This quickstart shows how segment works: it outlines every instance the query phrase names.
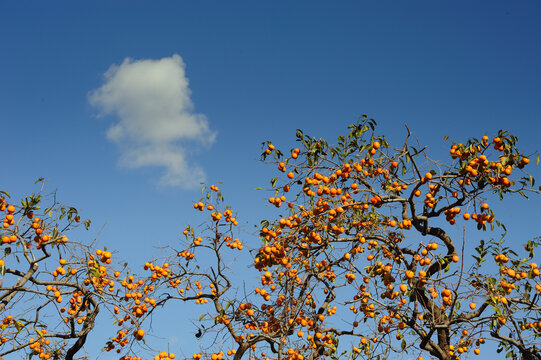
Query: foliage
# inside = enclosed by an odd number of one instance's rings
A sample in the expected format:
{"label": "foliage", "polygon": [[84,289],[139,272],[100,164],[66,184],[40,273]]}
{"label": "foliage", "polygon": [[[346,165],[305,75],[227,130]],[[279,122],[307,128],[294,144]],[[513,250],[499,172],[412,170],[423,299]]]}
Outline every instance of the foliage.
{"label": "foliage", "polygon": [[[191,356],[195,359],[381,359],[397,354],[418,358],[459,359],[470,353],[478,354],[486,341],[495,341],[509,358],[541,359],[539,344],[541,335],[540,269],[533,259],[541,238],[527,241],[522,252],[489,235],[499,229],[505,235],[505,214],[497,215],[488,203],[507,199],[510,195],[537,196],[534,178],[523,170],[531,160],[517,149],[517,138],[502,130],[491,141],[487,136],[462,143],[451,142],[448,162],[429,159],[428,149],[411,147],[409,132],[401,147],[392,147],[383,136],[376,135],[376,122],[363,115],[334,146],[297,130],[298,147],[287,157],[269,142],[263,144],[262,160],[277,165],[280,175],[270,180],[273,194],[267,201],[278,209],[280,216],[262,221],[259,231],[261,242],[253,247],[254,239],[241,241],[235,212],[226,205],[218,187],[203,188],[203,197],[193,208],[209,215],[204,226],[185,228],[183,246],[160,260],[148,261],[139,277],[115,269],[110,252],[67,241],[64,236],[79,220],[76,210],[55,204],[36,219],[40,196],[29,197],[18,208],[4,201],[1,209],[5,214],[3,237],[5,253],[1,269],[4,278],[0,295],[3,323],[0,356],[18,351],[46,358],[71,358],[83,345],[101,308],[111,311],[119,330],[104,349],[122,354],[124,359],[135,359],[144,338],[150,314],[175,301],[200,303],[202,310],[196,335],[204,350]],[[236,274],[245,259],[251,261],[252,270]],[[485,240],[477,241],[475,231],[487,231]],[[175,358],[174,354],[160,352],[155,359]]]}

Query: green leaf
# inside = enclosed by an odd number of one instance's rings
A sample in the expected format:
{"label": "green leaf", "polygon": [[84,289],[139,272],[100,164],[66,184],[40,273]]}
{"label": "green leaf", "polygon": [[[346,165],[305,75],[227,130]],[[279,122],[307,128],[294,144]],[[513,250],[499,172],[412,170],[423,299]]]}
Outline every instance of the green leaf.
{"label": "green leaf", "polygon": [[539,165],[540,160],[540,156],[541,155],[537,154],[536,161],[536,165]]}
{"label": "green leaf", "polygon": [[204,314],[200,316],[199,321],[201,321],[205,318],[206,314]]}

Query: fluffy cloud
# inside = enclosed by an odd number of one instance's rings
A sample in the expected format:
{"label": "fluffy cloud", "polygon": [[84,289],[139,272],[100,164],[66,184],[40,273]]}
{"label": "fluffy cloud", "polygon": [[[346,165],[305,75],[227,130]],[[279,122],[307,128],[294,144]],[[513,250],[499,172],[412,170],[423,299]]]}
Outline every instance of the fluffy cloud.
{"label": "fluffy cloud", "polygon": [[133,60],[127,57],[121,65],[112,65],[104,75],[105,80],[104,85],[88,94],[90,103],[98,109],[101,115],[112,114],[118,118],[118,122],[112,125],[107,132],[107,138],[118,145],[121,153],[120,164],[130,168],[152,166],[165,168],[164,173],[160,180],[160,184],[191,188],[204,181],[205,175],[200,167],[187,161],[187,145],[191,152],[198,147],[207,147],[215,141],[215,133],[210,130],[206,116],[194,112],[189,83],[185,73],[185,65],[181,57],[175,54],[171,57],[154,60]]}

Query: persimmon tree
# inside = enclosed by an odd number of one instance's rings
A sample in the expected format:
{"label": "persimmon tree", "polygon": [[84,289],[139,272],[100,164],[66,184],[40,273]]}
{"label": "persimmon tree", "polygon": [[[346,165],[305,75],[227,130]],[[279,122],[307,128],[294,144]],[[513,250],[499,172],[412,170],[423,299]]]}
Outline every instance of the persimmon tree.
{"label": "persimmon tree", "polygon": [[[519,248],[514,238],[512,245],[505,241],[505,212],[496,213],[491,206],[512,196],[538,197],[533,177],[524,170],[535,154],[523,154],[517,147],[517,138],[502,130],[496,136],[449,142],[448,158],[433,160],[428,149],[414,144],[406,128],[404,141],[396,147],[377,134],[376,123],[364,115],[333,145],[297,131],[298,147],[283,153],[270,142],[263,143],[262,161],[277,167],[278,175],[270,180],[269,216],[258,225],[256,235],[238,225],[237,212],[227,206],[219,187],[204,188],[202,198],[193,205],[205,217],[202,225],[185,227],[179,243],[171,242],[164,257],[144,263],[137,274],[117,265],[109,250],[67,240],[63,235],[79,224],[77,210],[57,204],[40,210],[41,195],[31,196],[15,207],[5,195],[0,209],[5,215],[2,237],[5,251],[0,269],[3,277],[0,298],[3,319],[0,356],[18,352],[48,358],[72,358],[82,348],[101,310],[110,313],[116,329],[103,349],[124,359],[138,359],[154,351],[146,334],[154,330],[150,320],[153,313],[192,302],[201,308],[194,331],[201,350],[187,356],[194,359],[379,359],[397,357],[413,358],[458,359],[480,353],[489,341],[510,358],[541,359],[541,272],[533,257],[541,239],[526,240]],[[153,359],[173,359],[175,354],[155,351]]]}
{"label": "persimmon tree", "polygon": [[[280,175],[271,180],[273,195],[267,200],[280,211],[277,217],[262,221],[259,234],[262,242],[258,245],[237,230],[236,214],[224,204],[218,188],[213,185],[193,208],[209,213],[207,225],[185,229],[186,244],[168,259],[168,275],[155,285],[161,289],[160,302],[193,301],[204,306],[197,335],[201,341],[201,352],[193,353],[193,359],[318,359],[322,358],[383,359],[398,354],[415,358],[458,359],[470,354],[479,354],[486,341],[496,342],[509,358],[540,359],[541,310],[539,266],[532,260],[540,239],[526,241],[520,254],[515,243],[511,249],[500,237],[506,228],[500,221],[506,216],[494,213],[490,205],[513,195],[537,196],[533,177],[523,170],[531,160],[517,148],[517,138],[502,130],[492,140],[486,136],[461,142],[449,142],[449,158],[437,161],[429,158],[428,149],[411,146],[409,130],[401,146],[393,146],[376,133],[376,123],[363,116],[334,146],[297,131],[299,146],[285,155],[269,142],[264,143],[262,160],[277,165]],[[243,249],[251,254],[237,259],[250,259],[258,272],[255,283],[232,272],[241,262],[231,260],[231,254]],[[148,263],[146,267],[155,272],[159,266]]]}
{"label": "persimmon tree", "polygon": [[[78,356],[95,324],[100,311],[105,311],[118,318],[115,323],[120,328],[104,348],[111,350],[115,344],[128,349],[143,338],[145,332],[138,326],[145,316],[147,307],[152,307],[155,301],[141,295],[152,292],[151,278],[139,279],[129,274],[125,266],[118,266],[111,253],[105,249],[96,248],[93,243],[83,244],[69,239],[67,235],[80,225],[89,226],[90,220],[82,221],[75,208],[57,203],[55,194],[45,195],[42,190],[35,194],[25,197],[20,204],[12,203],[8,192],[1,191],[0,211],[4,217],[0,235],[2,243],[2,256],[0,260],[0,359],[9,358],[17,354],[19,358],[62,359],[72,360]],[[170,358],[174,358],[174,354],[166,354]]]}

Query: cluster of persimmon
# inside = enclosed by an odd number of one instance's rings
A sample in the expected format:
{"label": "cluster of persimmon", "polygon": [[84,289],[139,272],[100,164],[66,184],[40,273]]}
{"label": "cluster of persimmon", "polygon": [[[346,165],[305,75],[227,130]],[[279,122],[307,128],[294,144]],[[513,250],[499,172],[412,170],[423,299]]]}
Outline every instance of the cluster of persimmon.
{"label": "cluster of persimmon", "polygon": [[142,291],[135,291],[144,284],[140,279],[137,283],[129,283],[125,286],[129,291],[126,292],[123,299],[126,302],[134,301],[131,307],[131,314],[137,318],[141,317],[148,312],[148,308],[147,304],[153,307],[157,306],[156,305],[156,300],[147,295],[154,290],[154,286],[144,286]]}
{"label": "cluster of persimmon", "polygon": [[224,238],[226,246],[232,249],[242,250],[243,249],[243,245],[241,241],[237,238],[226,236]]}
{"label": "cluster of persimmon", "polygon": [[400,183],[396,180],[389,185],[387,185],[386,190],[390,192],[393,192],[398,194],[402,191],[407,189],[408,188],[407,184],[401,183]]}
{"label": "cluster of persimmon", "polygon": [[298,350],[291,348],[289,348],[287,352],[288,356],[285,358],[288,360],[303,360],[304,358],[304,357]]}
{"label": "cluster of persimmon", "polygon": [[42,336],[47,333],[47,329],[42,329],[38,334],[42,337],[38,340],[34,340],[36,339],[32,338],[28,341],[30,342],[29,346],[32,351],[33,355],[37,355],[41,359],[51,359],[51,354],[46,349],[47,346],[50,345],[50,340]]}
{"label": "cluster of persimmon", "polygon": [[[426,195],[424,202],[427,207],[430,208],[434,208],[438,201],[435,197],[435,195],[439,192],[441,188],[439,185],[433,184],[429,184],[429,191]],[[430,174],[431,173],[426,173],[425,178]]]}
{"label": "cluster of persimmon", "polygon": [[265,150],[265,154],[269,155],[274,149],[275,151],[275,147],[272,143],[268,142],[267,144],[267,148]]}
{"label": "cluster of persimmon", "polygon": [[533,329],[540,333],[541,333],[541,321],[532,321],[530,322],[526,322],[522,327],[523,330],[529,329]]}
{"label": "cluster of persimmon", "polygon": [[3,228],[6,229],[15,224],[15,220],[13,214],[16,210],[15,206],[11,205],[6,205],[5,201],[2,197],[0,207],[1,211],[3,211],[7,210],[7,213],[4,218],[3,223]]}
{"label": "cluster of persimmon", "polygon": [[355,346],[352,347],[352,352],[355,354],[359,354],[362,352],[367,355],[371,354],[370,353],[370,343],[369,339],[363,336],[360,340],[359,343],[359,347]]}
{"label": "cluster of persimmon", "polygon": [[[128,302],[126,313],[125,315],[117,320],[117,325],[120,327],[128,323],[132,326],[137,326],[131,333],[134,339],[138,341],[142,340],[145,334],[144,330],[138,327],[136,320],[141,318],[149,312],[149,307],[156,307],[156,300],[147,295],[155,290],[153,286],[144,285],[143,280],[134,281],[133,276],[129,276],[127,280],[122,280],[122,285],[127,291],[121,300],[127,302]],[[109,351],[115,349],[115,343],[123,347],[127,345],[130,341],[129,337],[130,331],[126,328],[118,331],[116,336],[112,338],[107,344],[106,350]],[[118,306],[115,306],[114,311],[115,314],[119,314],[120,310]],[[117,349],[116,352],[120,353],[121,349]]]}
{"label": "cluster of persimmon", "polygon": [[[32,211],[26,211],[25,214],[28,219],[32,220],[30,226],[33,230],[35,234],[34,238],[34,242],[36,242],[36,248],[39,249],[48,242],[53,241],[60,243],[64,243],[68,241],[67,237],[62,235],[57,235],[55,239],[52,239],[50,235],[44,233],[43,225],[44,226],[43,221],[39,218],[34,216]],[[7,211],[3,223],[3,228],[6,229],[15,224],[14,214],[17,208],[13,205],[7,205],[2,197],[2,205],[0,205],[0,211]],[[10,235],[2,235],[2,244],[8,244],[16,242],[18,239],[17,234],[13,233]],[[26,246],[30,249],[31,243],[26,241]]]}
{"label": "cluster of persimmon", "polygon": [[282,202],[284,202],[286,201],[286,197],[287,196],[283,195],[279,197],[270,197],[268,200],[268,202],[272,204],[276,207],[278,208],[281,207]]}
{"label": "cluster of persimmon", "polygon": [[144,315],[149,311],[147,304],[148,302],[151,306],[155,306],[155,300],[147,297],[145,298],[143,303],[141,303],[140,294],[142,295],[141,293],[137,293],[134,302],[133,306],[131,307],[131,311],[133,315],[137,318],[141,318]]}
{"label": "cluster of persimmon", "polygon": [[[273,243],[260,248],[258,253],[254,260],[254,265],[256,269],[261,270],[265,267],[275,265],[282,264],[286,266],[289,262],[290,259],[286,256],[286,252],[287,248],[278,243]],[[268,236],[272,237],[273,233],[278,234],[275,232],[267,231]],[[265,233],[265,227],[261,232]]]}
{"label": "cluster of persimmon", "polygon": [[[80,314],[85,311],[88,305],[84,301],[84,294],[78,290],[73,292],[71,297],[69,301],[69,306],[66,311],[65,307],[60,308],[61,313],[67,312],[73,320],[74,318],[78,324],[82,324],[86,320],[86,316]],[[65,316],[64,321],[67,323],[71,319]]]}
{"label": "cluster of persimmon", "polygon": [[256,287],[254,291],[255,293],[260,295],[263,299],[267,301],[270,300],[271,295],[269,294],[265,288],[259,289],[261,288]]}
{"label": "cluster of persimmon", "polygon": [[[457,354],[458,355],[469,352],[470,348],[473,344],[473,340],[468,338],[461,338],[458,343],[457,346],[451,345],[449,347],[449,355],[455,357],[453,358],[458,358]],[[467,330],[463,330],[462,335],[462,337],[468,336],[468,332]],[[480,351],[478,348],[474,349],[474,352],[477,356],[480,352]]]}
{"label": "cluster of persimmon", "polygon": [[[237,219],[233,217],[233,210],[229,208],[222,213],[216,210],[214,205],[210,203],[206,205],[206,204],[201,201],[194,203],[193,208],[201,211],[205,210],[212,211],[211,216],[212,220],[216,222],[220,221],[224,215],[226,221],[234,225],[238,225]],[[213,192],[218,192],[219,188],[215,185],[211,185],[209,189]],[[213,197],[212,193],[207,193],[207,200],[209,200]],[[183,231],[183,235],[187,235],[190,229],[189,227]],[[220,192],[217,197],[221,196]]]}
{"label": "cluster of persimmon", "polygon": [[[359,286],[359,293],[354,296],[353,300],[360,303],[358,306],[358,311],[356,307],[350,308],[351,311],[356,314],[359,310],[363,313],[365,317],[370,318],[374,318],[376,314],[375,313],[375,307],[374,303],[370,303],[372,296],[365,285]],[[333,314],[335,313],[336,309],[334,309]]]}
{"label": "cluster of persimmon", "polygon": [[[194,204],[194,209],[196,209],[202,211],[205,209],[212,212],[211,215],[212,220],[216,222],[221,220],[223,215],[224,217],[225,215],[225,221],[234,225],[238,225],[238,222],[234,216],[233,218],[233,210],[229,208],[230,209],[228,209],[222,213],[217,211],[213,211],[215,208],[212,204],[209,204],[205,206],[205,204],[201,202],[198,202]],[[188,233],[185,229],[184,234],[185,235],[189,234]],[[216,189],[218,189],[217,186]]]}
{"label": "cluster of persimmon", "polygon": [[441,293],[442,297],[442,301],[443,305],[450,306],[452,305],[453,301],[453,294],[451,290],[447,288],[444,288]]}
{"label": "cluster of persimmon", "polygon": [[[84,284],[88,286],[88,285],[92,284],[96,289],[98,293],[103,292],[103,289],[107,287],[110,292],[114,291],[114,287],[115,283],[114,280],[108,277],[107,266],[101,265],[94,255],[90,254],[88,257],[87,264],[89,270],[88,273],[89,276],[84,280]],[[101,260],[103,251],[99,249],[95,251]]]}
{"label": "cluster of persimmon", "polygon": [[501,264],[507,263],[510,259],[509,257],[504,254],[501,253],[494,256],[494,259],[496,263]]}
{"label": "cluster of persimmon", "polygon": [[141,341],[143,338],[145,334],[145,331],[142,329],[137,329],[133,331],[133,335],[136,340]]}
{"label": "cluster of persimmon", "polygon": [[[225,354],[224,351],[219,351],[221,352],[213,353],[209,356],[211,360],[221,360],[223,359]],[[202,354],[200,353],[195,353],[191,356],[194,360],[198,360],[202,358]],[[227,355],[235,354],[232,352]]]}
{"label": "cluster of persimmon", "polygon": [[[519,157],[516,155],[504,155],[500,156],[498,161],[490,161],[484,153],[483,153],[489,145],[488,137],[484,136],[480,145],[469,144],[469,146],[462,144],[453,144],[450,151],[453,158],[458,158],[465,164],[462,169],[463,172],[467,177],[478,181],[486,177],[489,183],[506,188],[510,187],[513,183],[508,178],[515,167],[521,169],[530,162],[529,157]],[[499,137],[495,137],[492,142],[496,151],[503,151],[507,148],[504,143]],[[467,181],[465,185],[470,185]]]}
{"label": "cluster of persimmon", "polygon": [[179,257],[182,257],[186,259],[186,260],[190,260],[194,258],[195,257],[195,253],[192,253],[187,250],[183,250],[183,251],[177,253],[178,258]]}
{"label": "cluster of persimmon", "polygon": [[14,234],[13,234],[9,236],[6,235],[2,236],[2,244],[8,244],[13,243],[17,241],[17,236]]}
{"label": "cluster of persimmon", "polygon": [[[115,349],[115,344],[117,344],[123,347],[128,344],[130,340],[129,339],[128,337],[129,333],[127,330],[118,330],[117,335],[117,336],[112,337],[110,341],[107,342],[105,350],[108,352],[114,349]],[[116,349],[117,353],[120,353],[121,349]]]}
{"label": "cluster of persimmon", "polygon": [[171,270],[169,267],[169,263],[163,263],[162,266],[155,265],[151,262],[147,262],[143,265],[145,270],[149,270],[153,273],[150,277],[151,281],[155,281],[161,278],[167,278],[171,279],[173,275],[172,276]]}
{"label": "cluster of persimmon", "polygon": [[175,354],[173,353],[161,352],[156,355],[155,355],[153,359],[156,360],[172,360],[176,358]]}
{"label": "cluster of persimmon", "polygon": [[[510,281],[509,283],[506,279],[502,279],[499,284],[505,293],[510,294],[516,287],[515,282],[529,278],[534,279],[541,276],[541,272],[536,262],[532,262],[528,264],[523,264],[521,268],[510,268],[504,265],[506,263],[511,259],[508,256],[502,253],[494,255],[494,260],[500,267],[500,271],[501,275],[508,277]],[[535,287],[536,291],[541,293],[541,284],[536,284]]]}
{"label": "cluster of persimmon", "polygon": [[46,288],[47,292],[52,292],[54,298],[57,303],[62,303],[63,299],[61,295],[61,293],[58,287],[56,286],[51,285],[47,285]]}
{"label": "cluster of persimmon", "polygon": [[99,259],[102,263],[109,264],[111,263],[111,258],[112,254],[108,251],[97,249],[96,251],[96,255],[99,256]]}
{"label": "cluster of persimmon", "polygon": [[[33,240],[37,243],[36,248],[40,248],[46,243],[50,240],[50,238],[48,234],[43,234],[43,230],[41,222],[41,218],[36,217],[32,219],[31,228],[33,228],[36,234]],[[27,244],[27,246],[29,245],[31,244]]]}

